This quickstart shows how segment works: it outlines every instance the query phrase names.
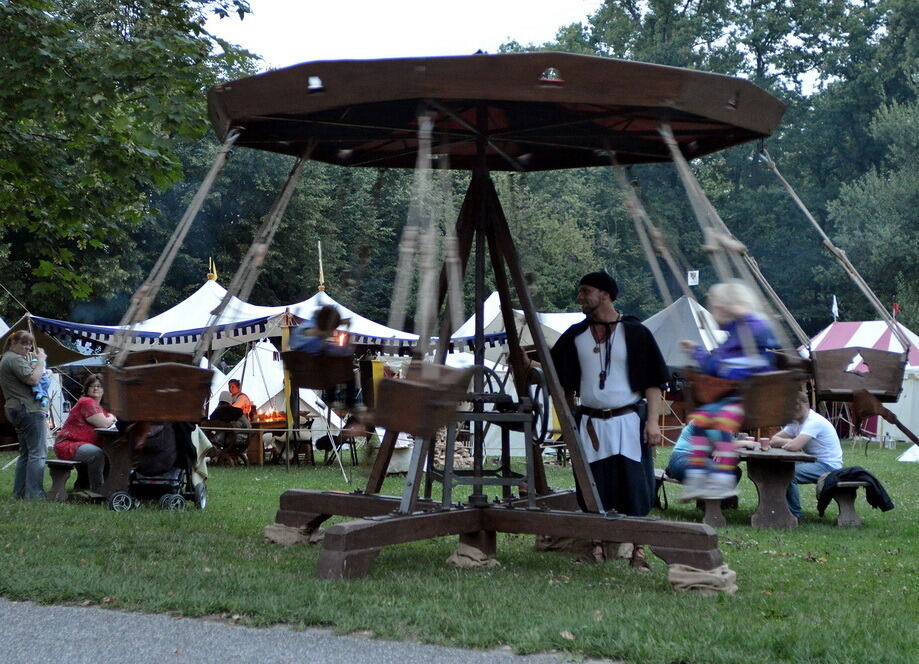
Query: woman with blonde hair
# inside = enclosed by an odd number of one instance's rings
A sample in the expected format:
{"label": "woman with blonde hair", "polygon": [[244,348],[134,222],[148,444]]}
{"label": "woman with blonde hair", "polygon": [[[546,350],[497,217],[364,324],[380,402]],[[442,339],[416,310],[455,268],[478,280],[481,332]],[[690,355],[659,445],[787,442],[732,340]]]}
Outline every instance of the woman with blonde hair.
{"label": "woman with blonde hair", "polygon": [[[772,370],[774,366],[773,356],[769,351],[779,347],[779,343],[765,319],[760,315],[757,295],[741,281],[716,283],[707,293],[707,307],[718,324],[728,335],[724,342],[710,352],[691,341],[680,341],[681,349],[691,356],[705,374],[730,381],[740,381],[752,374]],[[681,499],[687,501],[698,498],[721,499],[736,495],[736,470],[738,458],[733,439],[743,424],[745,409],[738,390],[734,388],[719,396],[713,402],[704,404],[691,414],[687,433],[692,445]]]}

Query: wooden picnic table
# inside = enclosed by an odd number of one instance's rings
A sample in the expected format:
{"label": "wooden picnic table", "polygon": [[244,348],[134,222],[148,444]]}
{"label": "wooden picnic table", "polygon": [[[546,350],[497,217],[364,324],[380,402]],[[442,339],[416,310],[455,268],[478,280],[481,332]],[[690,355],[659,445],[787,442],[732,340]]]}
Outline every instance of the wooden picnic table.
{"label": "wooden picnic table", "polygon": [[756,486],[759,498],[757,508],[751,518],[751,525],[755,528],[765,528],[788,529],[797,527],[798,523],[796,518],[788,509],[786,497],[787,490],[794,476],[794,463],[799,462],[813,462],[817,457],[801,452],[792,452],[778,448],[771,448],[765,451],[758,449],[738,449],[739,459],[747,463],[747,474]]}
{"label": "wooden picnic table", "polygon": [[265,433],[275,434],[302,433],[310,434],[312,429],[296,427],[291,429],[281,426],[282,422],[254,422],[250,428],[233,427],[224,422],[210,420],[206,420],[199,423],[200,428],[206,433],[229,433],[244,434],[248,435],[246,456],[249,465],[264,466],[264,448],[262,436]]}

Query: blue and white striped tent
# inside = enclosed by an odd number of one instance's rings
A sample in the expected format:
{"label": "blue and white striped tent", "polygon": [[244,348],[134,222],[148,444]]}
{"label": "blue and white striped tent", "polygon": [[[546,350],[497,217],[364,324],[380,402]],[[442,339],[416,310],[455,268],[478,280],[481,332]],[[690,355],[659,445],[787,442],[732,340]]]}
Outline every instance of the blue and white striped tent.
{"label": "blue and white striped tent", "polygon": [[[344,322],[340,329],[348,332],[354,344],[383,345],[407,350],[417,343],[418,335],[385,326],[363,317],[338,303],[323,290],[309,298],[291,305],[271,306],[254,305],[232,297],[214,328],[215,333],[210,345],[211,349],[221,349],[270,337],[281,337],[281,329],[290,320],[297,321],[312,317],[317,309],[325,305],[336,306]],[[190,353],[208,328],[212,312],[223,299],[226,290],[214,281],[206,281],[195,293],[170,309],[140,323],[130,331],[129,346],[131,350],[159,349]],[[119,326],[86,324],[32,316],[32,325],[53,337],[90,344],[96,348],[103,349],[116,342],[116,336],[123,330]],[[453,337],[451,346],[457,350],[468,350],[472,344],[472,337]],[[491,346],[504,344],[505,334],[488,334],[485,342]]]}

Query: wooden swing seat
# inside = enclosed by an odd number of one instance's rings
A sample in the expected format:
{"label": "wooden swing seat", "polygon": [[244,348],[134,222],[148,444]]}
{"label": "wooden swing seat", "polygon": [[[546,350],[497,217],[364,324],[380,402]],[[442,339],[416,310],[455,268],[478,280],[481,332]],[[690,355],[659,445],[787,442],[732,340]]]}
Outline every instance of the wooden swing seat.
{"label": "wooden swing seat", "polygon": [[424,368],[413,364],[406,379],[383,378],[379,383],[374,424],[392,431],[405,432],[421,438],[432,438],[437,430],[455,420],[457,406],[466,396],[468,386],[474,372],[473,368],[459,369],[428,363]]}
{"label": "wooden swing seat", "polygon": [[300,351],[288,350],[280,354],[286,370],[290,372],[292,381],[296,383],[298,387],[318,390],[331,389],[340,384],[349,382],[354,379],[354,371],[353,354],[345,355],[317,355]]}
{"label": "wooden swing seat", "polygon": [[167,362],[120,368],[108,366],[103,375],[106,398],[110,409],[121,421],[181,422],[199,422],[204,415],[205,405],[209,398],[213,371],[186,364]]}
{"label": "wooden swing seat", "polygon": [[[862,347],[849,347],[837,349],[816,351],[811,352],[817,400],[832,401],[853,401],[854,392],[864,390],[882,402],[896,402],[901,392],[906,364],[905,354]],[[858,365],[847,371],[859,353],[863,359]]]}
{"label": "wooden swing seat", "polygon": [[794,419],[797,407],[796,396],[800,388],[801,373],[796,370],[787,370],[773,371],[755,374],[741,381],[733,381],[713,376],[686,368],[682,372],[688,380],[690,386],[689,395],[691,400],[690,409],[718,400],[735,391],[743,400],[745,408],[743,428],[748,430],[786,425]]}

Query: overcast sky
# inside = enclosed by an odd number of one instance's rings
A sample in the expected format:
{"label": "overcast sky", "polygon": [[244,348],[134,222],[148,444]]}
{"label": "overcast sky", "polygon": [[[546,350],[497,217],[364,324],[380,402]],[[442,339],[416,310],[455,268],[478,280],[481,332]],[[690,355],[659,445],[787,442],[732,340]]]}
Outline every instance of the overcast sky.
{"label": "overcast sky", "polygon": [[264,57],[264,68],[277,68],[314,60],[361,59],[445,55],[468,55],[480,50],[495,53],[499,44],[513,40],[539,44],[553,39],[559,27],[575,22],[582,22],[602,4],[601,0],[251,0],[252,14],[241,21],[236,17],[208,22],[208,28],[217,35]]}

